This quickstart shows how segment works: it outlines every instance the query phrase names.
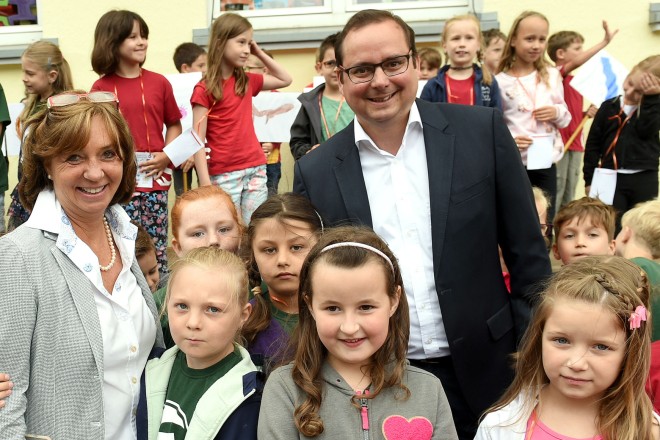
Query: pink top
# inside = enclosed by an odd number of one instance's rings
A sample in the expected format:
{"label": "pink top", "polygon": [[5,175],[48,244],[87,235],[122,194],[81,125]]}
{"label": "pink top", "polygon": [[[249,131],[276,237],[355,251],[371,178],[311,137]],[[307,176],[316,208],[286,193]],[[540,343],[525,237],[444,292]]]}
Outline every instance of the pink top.
{"label": "pink top", "polygon": [[548,427],[536,417],[536,412],[534,411],[530,416],[527,423],[527,432],[525,438],[527,440],[604,440],[600,434],[593,437],[582,439],[567,436],[557,433]]}
{"label": "pink top", "polygon": [[[548,83],[539,80],[537,71],[522,77],[516,77],[503,72],[496,75],[496,79],[500,88],[502,99],[502,105],[505,121],[513,137],[522,136],[546,135],[550,134],[554,136],[554,147],[553,162],[559,161],[563,155],[563,142],[558,129],[565,127],[569,124],[571,117],[564,99],[564,92],[561,75],[556,68],[548,67]],[[532,111],[545,106],[554,106],[557,111],[557,117],[552,122],[537,122],[532,115]],[[527,153],[524,149],[520,151],[524,165],[527,161]]]}

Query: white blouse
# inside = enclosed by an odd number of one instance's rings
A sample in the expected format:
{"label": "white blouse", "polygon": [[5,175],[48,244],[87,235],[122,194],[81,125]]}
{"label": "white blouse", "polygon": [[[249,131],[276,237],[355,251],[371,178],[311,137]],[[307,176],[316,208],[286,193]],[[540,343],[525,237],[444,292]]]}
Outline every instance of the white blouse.
{"label": "white blouse", "polygon": [[140,377],[155,341],[156,329],[154,317],[146,304],[140,287],[131,269],[135,254],[136,227],[130,223],[128,216],[119,204],[107,208],[106,214],[123,266],[111,293],[106,290],[103,284],[98,258],[85,242],[77,237],[69,219],[52,191],[42,191],[38,197],[31,215],[25,226],[50,232],[58,235],[56,246],[83,272],[90,282],[89,288],[93,291],[99,317],[104,348],[103,387],[105,439],[136,439],[136,414],[140,392]]}

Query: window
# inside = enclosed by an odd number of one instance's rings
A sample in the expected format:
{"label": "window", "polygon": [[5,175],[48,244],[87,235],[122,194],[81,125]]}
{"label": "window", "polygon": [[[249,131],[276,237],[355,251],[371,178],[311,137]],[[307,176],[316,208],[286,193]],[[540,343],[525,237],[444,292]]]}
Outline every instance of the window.
{"label": "window", "polygon": [[13,63],[18,62],[22,53],[30,43],[42,38],[42,29],[38,22],[38,4],[37,0],[0,0],[0,63]]}

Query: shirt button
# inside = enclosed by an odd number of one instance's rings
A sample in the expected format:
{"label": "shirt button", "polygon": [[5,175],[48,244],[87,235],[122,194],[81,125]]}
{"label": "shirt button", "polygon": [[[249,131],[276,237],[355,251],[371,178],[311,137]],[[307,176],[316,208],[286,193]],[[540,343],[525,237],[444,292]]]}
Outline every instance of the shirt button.
{"label": "shirt button", "polygon": [[137,347],[134,345],[133,345],[130,347],[130,351],[133,353],[135,353],[137,351]]}
{"label": "shirt button", "polygon": [[132,377],[131,380],[132,383],[135,384],[137,383],[137,379],[136,377]]}
{"label": "shirt button", "polygon": [[427,306],[426,304],[422,304],[422,310],[426,310]]}
{"label": "shirt button", "polygon": [[431,344],[432,342],[432,338],[428,338],[425,342],[427,344]]}

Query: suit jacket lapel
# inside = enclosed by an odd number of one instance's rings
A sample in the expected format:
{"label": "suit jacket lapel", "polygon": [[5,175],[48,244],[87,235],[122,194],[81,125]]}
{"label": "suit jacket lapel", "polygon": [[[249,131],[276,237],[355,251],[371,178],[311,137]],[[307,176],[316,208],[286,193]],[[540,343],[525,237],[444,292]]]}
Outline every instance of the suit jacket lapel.
{"label": "suit jacket lapel", "polygon": [[445,237],[449,209],[453,171],[455,136],[447,132],[448,123],[437,106],[428,104],[417,100],[423,125],[424,138],[427,158],[427,164],[429,181],[433,252],[433,261],[436,278],[438,278]]}
{"label": "suit jacket lapel", "polygon": [[54,245],[51,248],[51,252],[54,256],[63,274],[88,339],[93,353],[98,370],[102,375],[103,371],[104,357],[103,350],[103,341],[96,303],[93,295],[90,295],[90,290],[82,287],[90,284],[89,279],[75,266],[73,262]]}
{"label": "suit jacket lapel", "polygon": [[361,224],[372,227],[372,221],[368,197],[367,193],[358,150],[355,144],[354,136],[353,121],[347,128],[338,133],[335,137],[343,137],[337,141],[338,148],[334,170],[335,175],[345,207],[347,214],[347,219],[353,222],[356,220]]}

